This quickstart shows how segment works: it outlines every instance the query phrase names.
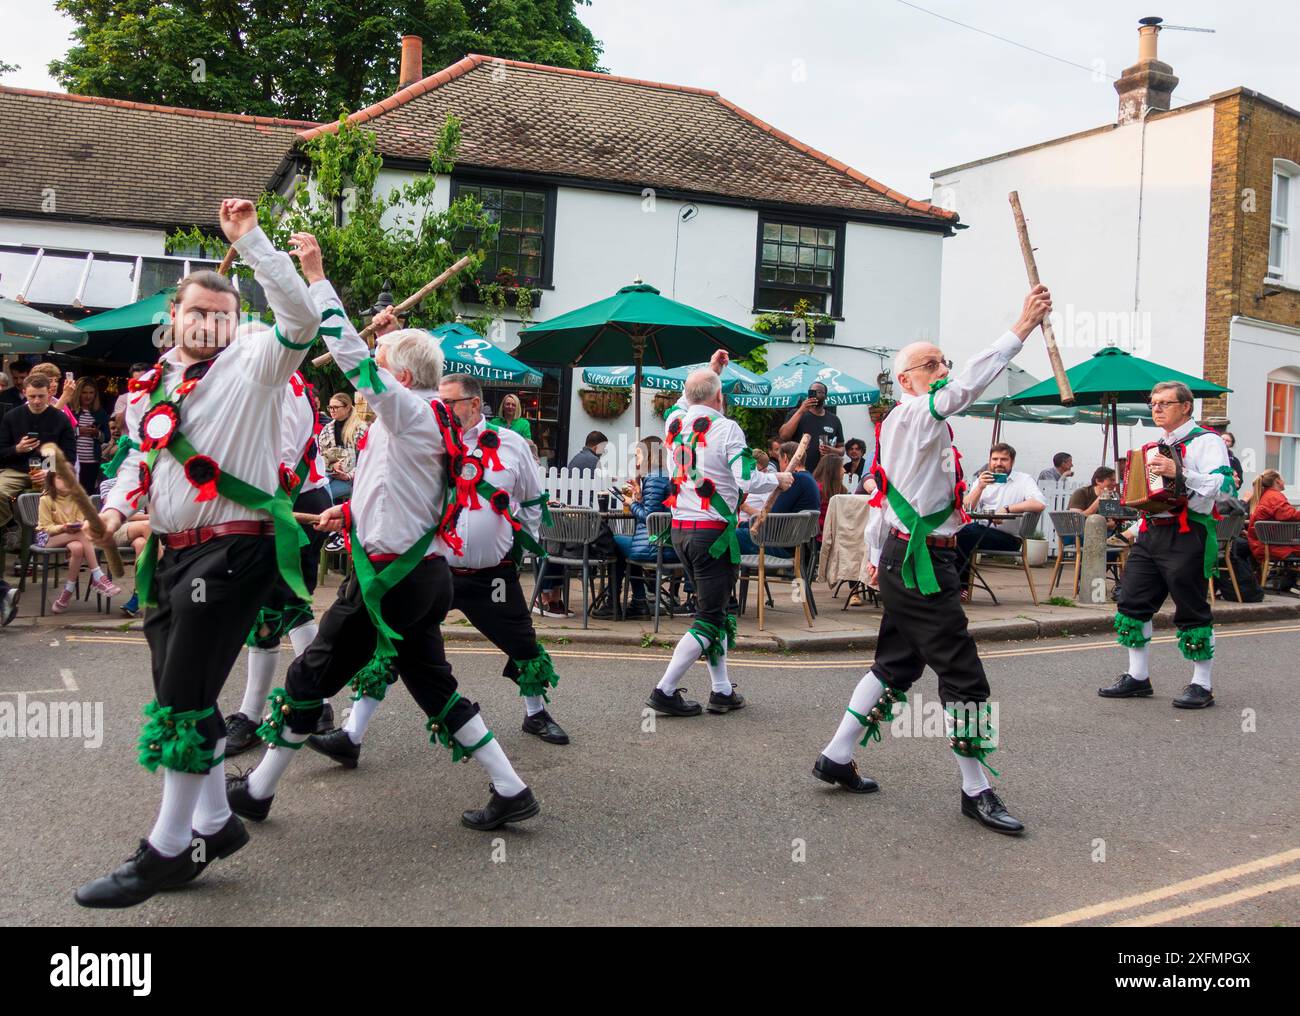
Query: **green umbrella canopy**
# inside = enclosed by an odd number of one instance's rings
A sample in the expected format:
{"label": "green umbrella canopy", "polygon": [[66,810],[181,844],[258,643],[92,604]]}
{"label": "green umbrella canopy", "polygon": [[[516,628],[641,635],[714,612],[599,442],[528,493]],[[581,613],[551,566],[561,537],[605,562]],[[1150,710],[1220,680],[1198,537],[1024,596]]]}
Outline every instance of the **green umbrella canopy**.
{"label": "green umbrella canopy", "polygon": [[[986,419],[1000,418],[1001,422],[1026,422],[1063,424],[1084,423],[1105,424],[1110,416],[1101,406],[1017,405],[1013,397],[1039,384],[1039,379],[1011,363],[985,391],[983,398],[958,415]],[[1126,404],[1118,407],[1118,424],[1131,425],[1151,422],[1149,408],[1144,404]]]}
{"label": "green umbrella canopy", "polygon": [[85,334],[74,326],[17,301],[0,298],[0,353],[25,353],[66,352],[84,345],[86,338]]}
{"label": "green umbrella canopy", "polygon": [[[696,369],[708,367],[707,362],[680,367],[668,368],[647,367],[642,370],[642,387],[668,391],[681,391],[689,374]],[[770,384],[758,375],[733,363],[728,363],[721,376],[723,391],[728,394],[767,394]],[[583,370],[582,381],[586,384],[608,387],[630,387],[634,384],[635,366],[590,367]]]}
{"label": "green umbrella canopy", "polygon": [[827,405],[833,406],[865,404],[873,404],[879,400],[880,392],[875,386],[851,376],[807,354],[797,356],[764,374],[763,378],[771,384],[769,395],[737,395],[732,398],[733,405],[751,408],[790,408],[805,400],[810,384],[820,382],[827,386]]}
{"label": "green umbrella canopy", "polygon": [[161,328],[169,324],[171,303],[175,293],[175,287],[170,287],[140,301],[87,317],[76,323],[76,327],[89,334],[89,339],[79,355],[86,358],[121,361],[155,361],[163,349]]}
{"label": "green umbrella canopy", "polygon": [[[1070,368],[1066,371],[1078,405],[1101,405],[1113,402],[1124,403],[1146,403],[1153,385],[1162,382],[1181,382],[1189,387],[1195,397],[1207,397],[1229,392],[1228,388],[1133,355],[1117,347],[1109,346],[1099,350],[1087,360]],[[1060,405],[1060,395],[1054,379],[1048,379],[1013,396],[1012,402],[1023,405]]]}
{"label": "green umbrella canopy", "polygon": [[543,382],[541,373],[504,352],[469,326],[458,321],[438,326],[430,332],[439,339],[444,356],[444,375],[458,373],[467,374],[484,381],[499,382],[526,387],[540,387]]}

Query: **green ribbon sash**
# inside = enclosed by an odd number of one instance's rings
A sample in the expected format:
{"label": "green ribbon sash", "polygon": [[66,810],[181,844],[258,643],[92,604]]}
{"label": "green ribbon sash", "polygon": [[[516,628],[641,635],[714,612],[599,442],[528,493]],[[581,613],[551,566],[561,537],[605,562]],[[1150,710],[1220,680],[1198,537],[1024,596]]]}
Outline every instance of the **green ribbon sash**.
{"label": "green ribbon sash", "polygon": [[929,547],[925,540],[952,514],[955,507],[955,498],[939,511],[927,516],[921,516],[897,490],[893,484],[886,484],[886,495],[890,506],[910,533],[901,571],[905,587],[909,589],[919,589],[923,595],[932,595],[938,593],[940,589],[934,569]]}
{"label": "green ribbon sash", "polygon": [[113,458],[101,466],[101,471],[104,476],[110,478],[115,477],[131,451],[138,449],[140,445],[125,434],[119,440],[117,450]]}
{"label": "green ribbon sash", "polygon": [[1210,515],[1194,512],[1189,509],[1186,517],[1191,521],[1202,526],[1206,532],[1206,541],[1203,558],[1203,573],[1205,578],[1212,578],[1217,574],[1219,546],[1217,531],[1217,521]]}

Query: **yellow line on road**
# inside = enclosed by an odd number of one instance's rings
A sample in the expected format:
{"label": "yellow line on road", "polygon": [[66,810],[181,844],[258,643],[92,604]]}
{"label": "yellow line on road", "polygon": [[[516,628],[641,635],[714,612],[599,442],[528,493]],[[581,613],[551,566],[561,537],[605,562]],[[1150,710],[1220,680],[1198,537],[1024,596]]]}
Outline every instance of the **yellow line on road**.
{"label": "yellow line on road", "polygon": [[1147,927],[1166,923],[1228,906],[1271,893],[1300,886],[1300,873],[1214,897],[1194,903],[1168,909],[1144,916],[1117,923],[1112,927]]}
{"label": "yellow line on road", "polygon": [[1184,893],[1193,891],[1270,868],[1285,865],[1300,860],[1300,847],[1141,893],[1086,907],[1030,922],[1027,927],[1059,927],[1146,905]]}

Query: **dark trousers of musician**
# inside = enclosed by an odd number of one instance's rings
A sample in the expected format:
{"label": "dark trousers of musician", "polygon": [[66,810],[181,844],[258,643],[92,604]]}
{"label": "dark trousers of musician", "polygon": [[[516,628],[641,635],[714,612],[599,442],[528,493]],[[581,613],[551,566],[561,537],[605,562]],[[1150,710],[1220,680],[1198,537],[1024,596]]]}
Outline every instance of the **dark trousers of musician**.
{"label": "dark trousers of musician", "polygon": [[[304,604],[290,588],[282,576],[278,576],[263,606],[269,614],[282,616],[284,623],[263,625],[261,630],[254,632],[252,644],[261,649],[276,649],[280,644],[281,636],[296,627],[312,619],[313,615],[310,601]],[[300,563],[304,583],[309,593],[313,593],[317,585],[321,550],[328,534],[303,524],[302,528],[309,542],[300,549]],[[294,511],[318,515],[333,506],[329,494],[324,487],[302,493],[294,503]]]}
{"label": "dark trousers of musician", "polygon": [[672,545],[683,567],[685,577],[695,592],[697,607],[694,616],[720,628],[725,626],[730,601],[737,577],[738,565],[733,564],[726,553],[714,558],[708,550],[719,536],[719,531],[703,529],[699,530],[672,529]]}
{"label": "dark trousers of musician", "polygon": [[1180,533],[1175,519],[1163,525],[1149,519],[1146,531],[1139,534],[1125,564],[1117,597],[1118,612],[1141,623],[1149,622],[1168,596],[1175,605],[1174,623],[1180,632],[1213,624],[1204,569],[1206,531],[1200,524],[1190,524],[1188,532]]}
{"label": "dark trousers of musician", "polygon": [[[380,615],[402,638],[394,640],[396,672],[421,709],[430,717],[439,716],[458,687],[445,653],[440,627],[451,605],[453,592],[450,570],[444,558],[426,558],[380,600]],[[376,647],[376,633],[354,573],[343,583],[337,598],[321,619],[316,640],[289,666],[286,687],[289,698],[300,701],[316,701],[334,696],[368,663]],[[322,706],[293,709],[287,725],[295,734],[306,735],[315,732]],[[461,696],[445,718],[446,729],[457,731],[480,711],[478,705]]]}
{"label": "dark trousers of musician", "polygon": [[143,629],[151,651],[155,695],[159,704],[180,713],[213,708],[213,713],[197,721],[194,729],[203,737],[202,752],[211,752],[226,734],[224,721],[216,705],[222,686],[239,656],[261,605],[258,594],[279,579],[273,536],[237,535],[218,537],[181,550],[166,549],[156,567],[155,590],[158,606],[147,611]]}
{"label": "dark trousers of musician", "polygon": [[453,594],[453,607],[463,612],[472,626],[508,657],[502,674],[518,684],[519,669],[515,661],[533,660],[539,653],[539,643],[532,623],[527,600],[521,586],[517,568],[513,562],[507,561],[493,567],[472,571],[452,568]]}
{"label": "dark trousers of musician", "polygon": [[937,674],[940,695],[945,706],[987,701],[990,688],[960,601],[961,584],[957,550],[935,547],[929,549],[940,591],[929,596],[905,585],[901,569],[908,544],[891,533],[882,550],[878,579],[884,609],[872,669],[886,685],[904,692],[920,677],[927,663]]}

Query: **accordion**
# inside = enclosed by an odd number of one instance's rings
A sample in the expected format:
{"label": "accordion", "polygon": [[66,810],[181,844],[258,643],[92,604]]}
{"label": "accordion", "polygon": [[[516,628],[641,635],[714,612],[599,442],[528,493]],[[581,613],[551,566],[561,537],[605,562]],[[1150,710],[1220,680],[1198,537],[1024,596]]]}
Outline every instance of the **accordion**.
{"label": "accordion", "polygon": [[[1133,450],[1128,453],[1123,490],[1123,503],[1125,507],[1149,514],[1168,512],[1176,513],[1186,507],[1188,500],[1183,474],[1182,460],[1176,448],[1160,442],[1155,445]],[[1161,455],[1173,459],[1175,466],[1175,475],[1171,482],[1168,478],[1149,473],[1147,453],[1152,447]]]}

